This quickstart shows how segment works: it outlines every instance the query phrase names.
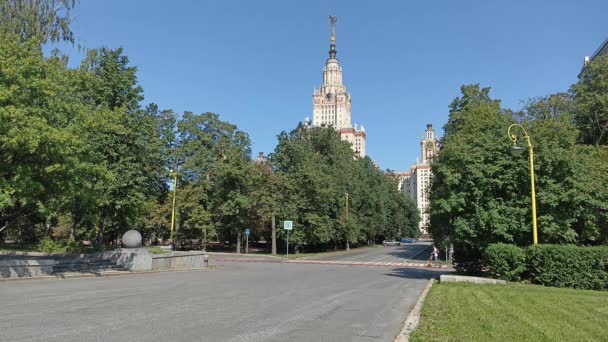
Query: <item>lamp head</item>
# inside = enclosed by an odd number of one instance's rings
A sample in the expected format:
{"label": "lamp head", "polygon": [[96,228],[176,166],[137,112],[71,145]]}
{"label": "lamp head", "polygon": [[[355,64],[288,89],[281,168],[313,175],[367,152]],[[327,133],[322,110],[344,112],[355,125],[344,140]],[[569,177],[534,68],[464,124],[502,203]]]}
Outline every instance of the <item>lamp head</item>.
{"label": "lamp head", "polygon": [[511,151],[512,156],[516,157],[520,156],[524,149],[525,148],[515,145],[514,144],[511,148],[510,153]]}

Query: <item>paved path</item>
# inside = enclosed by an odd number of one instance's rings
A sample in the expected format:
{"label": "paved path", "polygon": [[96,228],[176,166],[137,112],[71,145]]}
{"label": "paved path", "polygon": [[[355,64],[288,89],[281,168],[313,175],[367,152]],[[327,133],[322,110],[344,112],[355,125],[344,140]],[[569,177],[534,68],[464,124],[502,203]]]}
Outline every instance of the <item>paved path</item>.
{"label": "paved path", "polygon": [[437,272],[419,269],[376,267],[346,267],[333,265],[278,263],[252,263],[228,261],[218,270],[158,273],[102,278],[0,282],[0,341],[316,341],[391,341],[398,334],[407,313],[415,303],[428,278],[437,276]]}
{"label": "paved path", "polygon": [[337,260],[344,261],[369,262],[374,263],[378,262],[389,263],[426,263],[432,250],[431,243],[415,243],[413,244],[405,244],[401,246],[391,246],[385,247],[381,245],[371,248],[354,249],[349,252],[341,254],[318,257],[306,258],[313,260]]}
{"label": "paved path", "polygon": [[[428,267],[428,261],[432,248],[431,243],[416,243],[414,244],[405,244],[401,246],[393,246],[385,247],[381,245],[374,247],[360,248],[342,252],[332,253],[328,255],[316,255],[289,260],[290,263],[327,264],[359,266],[410,267]],[[284,258],[256,255],[236,254],[224,253],[211,255],[211,259],[220,262],[238,261],[259,262],[288,262]],[[448,265],[442,265],[442,268],[448,268]]]}

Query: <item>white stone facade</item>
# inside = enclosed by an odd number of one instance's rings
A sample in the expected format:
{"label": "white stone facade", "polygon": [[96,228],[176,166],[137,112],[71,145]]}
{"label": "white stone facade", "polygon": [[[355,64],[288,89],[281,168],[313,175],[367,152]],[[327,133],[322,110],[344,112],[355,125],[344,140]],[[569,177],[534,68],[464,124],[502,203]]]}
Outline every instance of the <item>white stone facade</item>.
{"label": "white stone facade", "polygon": [[417,160],[416,164],[412,165],[409,172],[398,173],[400,181],[400,191],[404,192],[408,197],[414,200],[420,213],[420,219],[419,228],[422,234],[427,234],[430,221],[430,217],[428,212],[430,207],[429,191],[432,178],[432,173],[430,164],[437,154],[439,150],[439,143],[435,135],[432,125],[428,124],[425,133],[422,138],[420,143],[421,151],[421,159]]}
{"label": "white stone facade", "polygon": [[364,127],[352,126],[351,118],[351,97],[342,82],[342,69],[336,56],[334,27],[335,19],[331,20],[332,28],[330,50],[330,57],[326,60],[326,64],[323,70],[323,82],[321,87],[313,89],[313,126],[333,128],[339,131],[342,140],[348,141],[351,145],[352,149],[362,157],[366,156],[366,135]]}

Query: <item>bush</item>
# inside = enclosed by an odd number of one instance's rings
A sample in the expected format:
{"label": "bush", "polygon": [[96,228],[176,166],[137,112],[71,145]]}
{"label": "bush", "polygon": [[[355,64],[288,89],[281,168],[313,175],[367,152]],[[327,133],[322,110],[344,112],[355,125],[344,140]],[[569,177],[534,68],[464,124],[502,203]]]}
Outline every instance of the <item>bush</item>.
{"label": "bush", "polygon": [[492,277],[509,281],[519,281],[526,268],[526,252],[521,248],[514,245],[499,243],[490,245],[485,249],[484,257],[486,264]]}
{"label": "bush", "polygon": [[539,245],[528,247],[527,252],[529,278],[532,283],[558,287],[569,287],[581,289],[608,290],[608,246],[588,247],[582,247],[571,245]]}
{"label": "bush", "polygon": [[82,242],[76,241],[70,241],[66,243],[65,249],[67,253],[86,253],[88,250],[87,246],[83,245]]}
{"label": "bush", "polygon": [[47,237],[42,240],[38,243],[37,250],[41,252],[48,253],[52,253],[65,252],[65,247],[60,243],[55,241],[49,237]]}
{"label": "bush", "polygon": [[151,254],[161,254],[168,253],[168,252],[164,250],[157,246],[153,246],[155,247],[149,247],[148,250]]}

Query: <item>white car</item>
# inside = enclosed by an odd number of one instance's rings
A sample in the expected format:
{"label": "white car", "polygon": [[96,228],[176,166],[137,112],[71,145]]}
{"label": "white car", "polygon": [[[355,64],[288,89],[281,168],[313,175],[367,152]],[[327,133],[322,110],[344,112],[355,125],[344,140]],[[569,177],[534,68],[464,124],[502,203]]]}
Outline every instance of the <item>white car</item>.
{"label": "white car", "polygon": [[392,240],[385,240],[384,239],[383,244],[385,247],[390,246],[399,246],[402,244],[398,241]]}

